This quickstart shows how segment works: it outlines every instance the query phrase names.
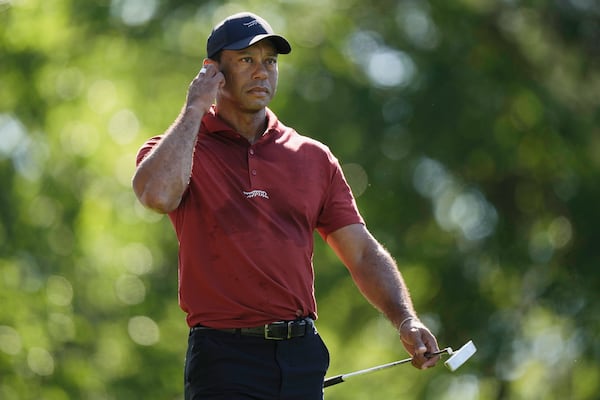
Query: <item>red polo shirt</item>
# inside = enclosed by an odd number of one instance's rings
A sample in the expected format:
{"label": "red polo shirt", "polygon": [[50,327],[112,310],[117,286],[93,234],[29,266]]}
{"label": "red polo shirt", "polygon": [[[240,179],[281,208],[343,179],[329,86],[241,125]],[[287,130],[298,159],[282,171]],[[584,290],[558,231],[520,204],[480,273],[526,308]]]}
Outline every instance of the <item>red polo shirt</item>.
{"label": "red polo shirt", "polygon": [[[267,110],[268,126],[263,136],[252,145],[216,115],[214,107],[203,118],[195,149],[190,183],[178,208],[169,214],[179,240],[179,300],[181,308],[186,312],[189,326],[200,324],[216,328],[230,328],[256,326],[280,320],[290,320],[302,316],[316,316],[316,304],[314,295],[313,248],[313,233],[315,229],[324,237],[343,226],[363,222],[337,160],[324,144],[300,135],[294,130],[283,125],[271,111]],[[162,139],[159,135],[151,139],[139,150],[137,163]]]}

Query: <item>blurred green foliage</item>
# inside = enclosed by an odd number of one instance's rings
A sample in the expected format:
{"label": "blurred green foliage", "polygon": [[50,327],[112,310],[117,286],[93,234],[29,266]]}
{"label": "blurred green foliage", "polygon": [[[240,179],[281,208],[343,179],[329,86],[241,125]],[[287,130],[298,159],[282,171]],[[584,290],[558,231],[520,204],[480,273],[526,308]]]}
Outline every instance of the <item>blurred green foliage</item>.
{"label": "blurred green foliage", "polygon": [[[595,399],[600,391],[599,301],[600,253],[597,247],[600,187],[600,4],[594,1],[382,0],[370,4],[353,0],[298,1],[48,0],[0,0],[0,399],[181,399],[183,362],[187,330],[177,303],[176,241],[169,221],[138,206],[130,187],[136,151],[146,138],[165,130],[177,114],[204,55],[205,40],[213,24],[230,13],[248,9],[264,16],[293,43],[293,53],[280,58],[280,91],[272,106],[285,123],[328,144],[340,159],[370,229],[397,258],[422,317],[436,333],[441,346],[457,348],[471,338],[480,349],[474,358],[452,375],[440,367],[424,372],[403,366],[326,389],[327,399]],[[317,238],[315,261],[320,318],[318,324],[332,355],[331,376],[406,357],[394,330],[360,295],[334,254]]]}

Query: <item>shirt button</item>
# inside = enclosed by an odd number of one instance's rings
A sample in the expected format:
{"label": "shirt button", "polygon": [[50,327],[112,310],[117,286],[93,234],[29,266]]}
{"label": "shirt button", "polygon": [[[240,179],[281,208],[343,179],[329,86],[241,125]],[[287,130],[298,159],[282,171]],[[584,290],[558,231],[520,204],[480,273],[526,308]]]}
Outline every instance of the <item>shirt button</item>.
{"label": "shirt button", "polygon": [[257,172],[254,168],[251,172],[252,175],[255,176],[257,175]]}

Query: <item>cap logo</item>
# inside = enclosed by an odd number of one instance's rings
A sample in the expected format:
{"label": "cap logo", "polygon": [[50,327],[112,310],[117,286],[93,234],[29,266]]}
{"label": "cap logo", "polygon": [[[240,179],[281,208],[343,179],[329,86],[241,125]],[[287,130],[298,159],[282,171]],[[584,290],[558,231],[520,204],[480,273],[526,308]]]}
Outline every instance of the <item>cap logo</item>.
{"label": "cap logo", "polygon": [[259,23],[256,19],[249,22],[245,23],[242,24],[247,27],[248,27],[248,28],[259,24]]}
{"label": "cap logo", "polygon": [[206,47],[208,58],[213,58],[220,50],[239,50],[247,48],[262,40],[269,39],[274,46],[278,54],[287,54],[291,52],[291,47],[289,43],[283,36],[275,34],[271,26],[263,18],[248,12],[242,12],[228,17],[215,26],[208,37]]}

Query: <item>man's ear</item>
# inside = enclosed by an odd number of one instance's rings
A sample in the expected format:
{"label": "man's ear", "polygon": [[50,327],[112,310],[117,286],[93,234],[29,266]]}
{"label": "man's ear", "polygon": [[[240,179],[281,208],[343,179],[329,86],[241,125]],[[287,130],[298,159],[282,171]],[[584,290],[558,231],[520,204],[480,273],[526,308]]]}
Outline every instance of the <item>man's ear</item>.
{"label": "man's ear", "polygon": [[214,65],[218,70],[220,70],[219,63],[216,61],[211,59],[205,58],[203,61],[203,66],[208,66],[206,65],[210,64]]}

